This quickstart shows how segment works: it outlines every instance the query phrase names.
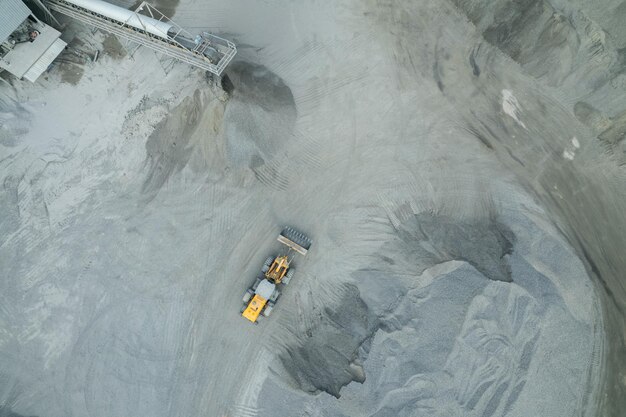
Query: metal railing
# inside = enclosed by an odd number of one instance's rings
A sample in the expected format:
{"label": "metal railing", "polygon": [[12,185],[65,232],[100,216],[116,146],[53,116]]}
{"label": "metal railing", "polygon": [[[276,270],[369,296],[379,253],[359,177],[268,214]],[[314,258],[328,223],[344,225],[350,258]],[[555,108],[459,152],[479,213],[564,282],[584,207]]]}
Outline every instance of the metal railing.
{"label": "metal railing", "polygon": [[[140,16],[147,16],[171,24],[175,31],[171,36],[160,37],[141,29],[94,12],[63,0],[47,0],[47,4],[50,9],[128,40],[189,64],[203,69],[219,76],[234,57],[236,53],[236,45],[232,42],[207,32],[203,32],[195,37],[173,22],[152,6],[144,1],[134,12]],[[208,47],[217,53],[218,58],[207,56]],[[139,11],[144,11],[147,15],[140,15]]]}

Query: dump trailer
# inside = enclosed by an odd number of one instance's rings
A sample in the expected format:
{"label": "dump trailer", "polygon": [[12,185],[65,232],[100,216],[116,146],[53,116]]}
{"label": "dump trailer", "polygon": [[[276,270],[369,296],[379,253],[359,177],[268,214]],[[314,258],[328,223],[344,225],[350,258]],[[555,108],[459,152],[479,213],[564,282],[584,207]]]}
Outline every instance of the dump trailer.
{"label": "dump trailer", "polygon": [[261,273],[256,279],[254,283],[246,292],[243,297],[243,301],[244,305],[241,312],[243,317],[256,324],[258,324],[260,318],[264,316],[269,317],[281,293],[281,287],[288,285],[292,278],[294,273],[291,255],[293,251],[302,255],[306,255],[312,243],[310,239],[302,233],[290,227],[285,227],[278,237],[277,240],[288,248],[286,253],[268,257],[265,261],[261,269]]}

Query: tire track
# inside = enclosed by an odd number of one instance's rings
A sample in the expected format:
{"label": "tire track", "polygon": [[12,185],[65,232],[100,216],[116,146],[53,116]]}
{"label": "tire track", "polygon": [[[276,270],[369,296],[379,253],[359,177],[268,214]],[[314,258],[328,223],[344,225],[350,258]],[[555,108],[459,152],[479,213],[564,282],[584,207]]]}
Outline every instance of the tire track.
{"label": "tire track", "polygon": [[282,174],[281,169],[285,165],[281,165],[274,159],[258,168],[254,168],[252,169],[258,181],[262,184],[276,191],[284,191],[288,189],[289,185],[289,177]]}

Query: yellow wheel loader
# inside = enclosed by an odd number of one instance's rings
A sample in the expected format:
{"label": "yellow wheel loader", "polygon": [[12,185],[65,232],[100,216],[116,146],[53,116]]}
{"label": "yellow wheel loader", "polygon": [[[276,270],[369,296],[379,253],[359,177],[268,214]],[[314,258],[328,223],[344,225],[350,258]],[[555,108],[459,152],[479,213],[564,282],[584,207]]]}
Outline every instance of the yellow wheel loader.
{"label": "yellow wheel loader", "polygon": [[260,275],[255,282],[246,292],[243,297],[244,306],[241,312],[243,317],[256,324],[258,324],[259,319],[264,316],[269,317],[272,311],[280,294],[280,288],[287,285],[293,277],[294,270],[291,266],[292,259],[289,257],[292,251],[297,252],[305,256],[312,243],[308,237],[301,233],[287,226],[280,234],[277,239],[281,243],[288,247],[287,253],[282,255],[268,257],[264,263]]}

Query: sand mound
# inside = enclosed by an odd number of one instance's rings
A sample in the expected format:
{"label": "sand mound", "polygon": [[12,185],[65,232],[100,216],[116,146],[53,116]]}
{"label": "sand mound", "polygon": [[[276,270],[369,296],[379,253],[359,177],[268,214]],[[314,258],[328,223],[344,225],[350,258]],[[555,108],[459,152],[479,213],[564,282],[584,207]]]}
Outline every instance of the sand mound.
{"label": "sand mound", "polygon": [[[316,324],[308,330],[309,337],[289,346],[280,358],[279,381],[267,380],[259,404],[267,408],[275,399],[275,385],[284,383],[308,393],[324,392],[340,399],[336,401],[325,395],[307,399],[296,393],[289,394],[294,402],[308,404],[309,408],[324,410],[320,416],[417,416],[438,415],[463,416],[524,415],[535,407],[527,401],[541,391],[564,396],[563,387],[549,382],[558,374],[560,378],[585,377],[589,357],[599,354],[593,342],[593,314],[578,306],[587,295],[572,289],[568,297],[577,296],[577,302],[564,298],[558,285],[544,270],[570,261],[571,254],[546,232],[525,218],[460,220],[423,212],[403,222],[392,239],[371,255],[372,266],[352,272],[353,283],[337,300],[322,310],[318,320],[304,320]],[[549,415],[565,415],[582,405],[572,403]],[[565,340],[577,340],[577,354],[566,354]],[[555,349],[562,353],[556,363],[547,353]],[[533,240],[549,247],[536,254]],[[290,407],[285,407],[282,415],[289,415]]]}
{"label": "sand mound", "polygon": [[360,299],[358,288],[352,285],[348,285],[340,290],[340,304],[335,308],[330,306],[323,311],[321,318],[313,327],[306,329],[306,339],[296,344],[289,344],[279,359],[292,385],[303,391],[311,393],[325,392],[339,398],[341,388],[353,381],[361,382],[365,380],[360,364],[369,348],[370,339],[378,327],[377,319],[372,315],[369,307]]}
{"label": "sand mound", "polygon": [[232,96],[227,105],[224,117],[226,153],[229,163],[235,166],[247,166],[253,169],[258,169],[268,161],[273,159],[286,141],[291,137],[297,115],[294,98],[290,90],[280,78],[263,66],[242,62],[236,62],[229,68],[228,76],[233,86]]}

